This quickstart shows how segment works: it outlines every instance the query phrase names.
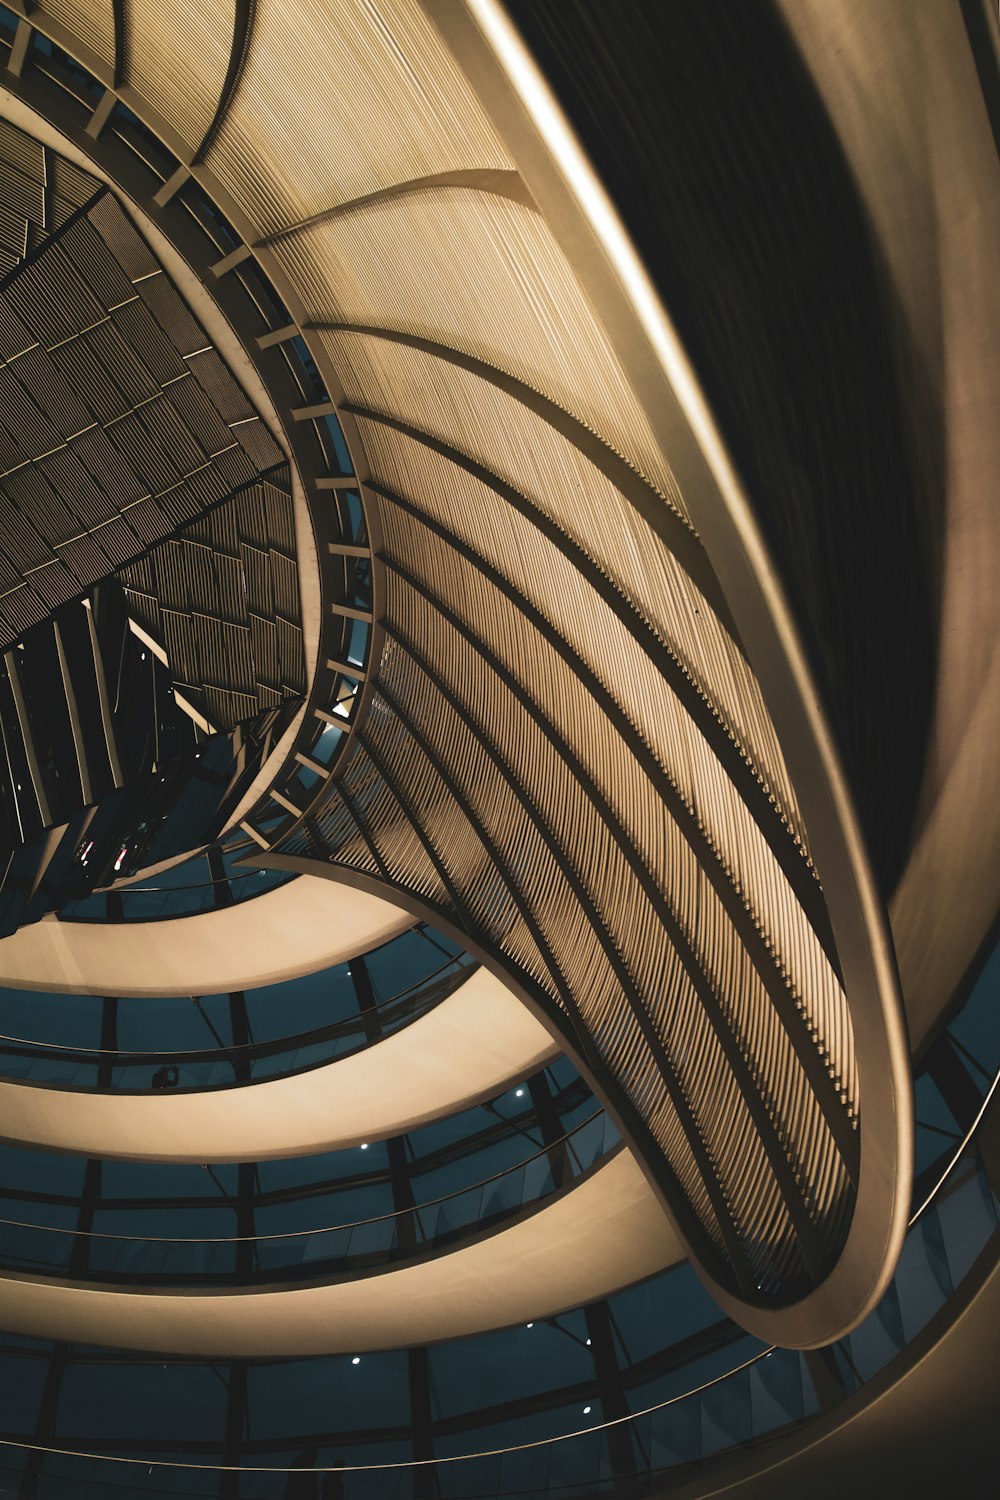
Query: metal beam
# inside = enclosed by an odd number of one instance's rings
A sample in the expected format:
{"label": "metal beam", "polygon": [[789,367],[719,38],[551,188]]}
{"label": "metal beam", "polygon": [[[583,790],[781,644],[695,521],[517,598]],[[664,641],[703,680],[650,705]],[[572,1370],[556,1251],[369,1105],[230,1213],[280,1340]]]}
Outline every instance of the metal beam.
{"label": "metal beam", "polygon": [[335,205],[270,234],[254,242],[254,250],[270,248],[315,227],[358,212],[372,205],[388,202],[417,193],[457,188],[502,197],[535,211],[535,204],[519,173],[510,169],[466,168],[446,171],[393,184],[358,198]]}

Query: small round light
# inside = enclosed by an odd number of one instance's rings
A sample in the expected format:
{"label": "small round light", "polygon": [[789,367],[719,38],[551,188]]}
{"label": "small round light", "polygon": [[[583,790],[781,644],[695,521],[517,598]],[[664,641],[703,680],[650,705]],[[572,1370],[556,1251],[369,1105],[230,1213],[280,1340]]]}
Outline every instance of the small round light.
{"label": "small round light", "polygon": [[360,1149],[364,1150],[368,1149],[368,1143],[362,1143]]}
{"label": "small round light", "polygon": [[592,1409],[590,1405],[583,1407],[583,1414],[585,1415],[590,1414]]}
{"label": "small round light", "polygon": [[524,1092],[524,1088],[518,1088],[515,1092],[515,1096],[519,1098],[523,1096]]}
{"label": "small round light", "polygon": [[525,1326],[529,1329],[533,1328],[533,1322],[530,1322]]}
{"label": "small round light", "polygon": [[360,1364],[360,1357],[355,1355],[352,1359],[352,1365],[356,1366]]}
{"label": "small round light", "polygon": [[587,1338],[586,1343],[587,1346],[590,1347],[592,1342],[590,1338]]}

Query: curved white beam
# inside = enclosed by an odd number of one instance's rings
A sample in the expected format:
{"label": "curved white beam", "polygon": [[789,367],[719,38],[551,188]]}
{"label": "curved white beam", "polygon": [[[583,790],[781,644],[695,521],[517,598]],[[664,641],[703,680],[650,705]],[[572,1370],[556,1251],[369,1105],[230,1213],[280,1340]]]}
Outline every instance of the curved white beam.
{"label": "curved white beam", "polygon": [[514,1225],[466,1247],[419,1263],[329,1285],[260,1290],[190,1291],[122,1290],[0,1275],[0,1326],[18,1334],[209,1358],[302,1356],[410,1347],[546,1317],[588,1303],[678,1262],[683,1252],[633,1156],[623,1149],[570,1192]]}
{"label": "curved white beam", "polygon": [[306,876],[233,907],[186,917],[145,923],[71,923],[49,917],[0,940],[0,985],[36,990],[129,996],[202,995],[252,988],[306,974],[365,953],[411,927],[414,919],[385,900],[320,879]]}
{"label": "curved white beam", "polygon": [[559,1047],[523,1003],[485,969],[478,970],[450,996],[407,1027],[351,1056],[287,1078],[190,1093],[152,1092],[148,1094],[78,1091],[28,1083],[0,1082],[0,1139],[25,1146],[119,1159],[205,1163],[272,1159],[326,1152],[398,1134],[502,1092],[508,1085],[533,1073],[559,1053]]}

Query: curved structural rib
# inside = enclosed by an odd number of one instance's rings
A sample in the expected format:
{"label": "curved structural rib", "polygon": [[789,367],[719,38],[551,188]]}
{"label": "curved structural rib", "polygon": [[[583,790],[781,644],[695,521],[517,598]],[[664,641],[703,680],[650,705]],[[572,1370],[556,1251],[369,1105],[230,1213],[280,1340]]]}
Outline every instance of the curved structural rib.
{"label": "curved structural rib", "polygon": [[[795,629],[743,493],[672,331],[617,219],[503,13],[489,0],[455,4],[302,0],[291,33],[275,0],[260,0],[236,89],[195,174],[265,265],[352,427],[372,535],[383,538],[374,597],[385,646],[365,685],[365,715],[334,775],[284,842],[278,857],[391,897],[461,934],[563,1037],[608,1098],[699,1268],[729,1312],[776,1343],[824,1343],[862,1319],[886,1285],[902,1240],[909,1173],[909,1075],[890,950],[849,797]],[[170,33],[183,65],[152,74],[139,59],[165,47],[159,23],[148,11],[130,37],[129,106],[194,149],[218,97],[187,36]],[[476,190],[474,172],[519,172],[527,201]],[[345,59],[363,68],[371,106],[362,116],[340,84]],[[70,1],[61,25],[85,37],[89,4]],[[620,487],[605,448],[642,480]],[[288,109],[291,94],[310,99],[308,118]],[[278,149],[269,125],[279,113],[285,126]]]}

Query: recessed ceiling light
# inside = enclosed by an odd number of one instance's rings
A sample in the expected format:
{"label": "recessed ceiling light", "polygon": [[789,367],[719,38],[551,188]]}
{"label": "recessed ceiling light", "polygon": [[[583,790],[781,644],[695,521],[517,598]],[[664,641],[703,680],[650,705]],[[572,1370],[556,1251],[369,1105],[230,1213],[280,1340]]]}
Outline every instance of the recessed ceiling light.
{"label": "recessed ceiling light", "polygon": [[356,1366],[360,1364],[360,1357],[355,1355],[352,1359],[352,1365]]}
{"label": "recessed ceiling light", "polygon": [[592,1409],[590,1405],[583,1407],[583,1414],[585,1415],[590,1414]]}

